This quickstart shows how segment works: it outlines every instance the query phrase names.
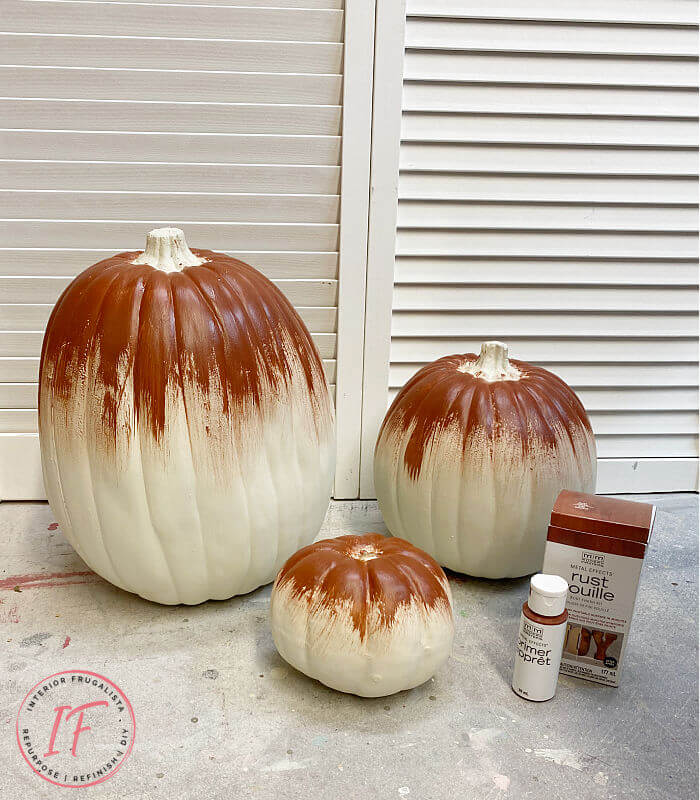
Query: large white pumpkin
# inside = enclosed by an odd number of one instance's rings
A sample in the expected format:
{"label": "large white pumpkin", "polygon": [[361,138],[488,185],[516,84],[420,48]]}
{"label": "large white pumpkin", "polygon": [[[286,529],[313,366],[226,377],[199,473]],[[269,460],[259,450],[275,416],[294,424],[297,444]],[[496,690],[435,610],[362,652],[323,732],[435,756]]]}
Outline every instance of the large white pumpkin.
{"label": "large white pumpkin", "polygon": [[405,541],[376,534],[342,536],[317,542],[304,548],[290,558],[280,572],[273,587],[271,602],[271,625],[274,642],[283,658],[301,672],[337,690],[368,697],[384,696],[419,685],[431,677],[448,658],[452,647],[454,632],[450,589],[444,572],[432,558]]}
{"label": "large white pumpkin", "polygon": [[573,391],[561,379],[546,370],[507,357],[507,346],[498,342],[486,342],[479,357],[474,354],[446,356],[419,370],[400,391],[386,415],[375,449],[374,470],[375,486],[382,514],[390,531],[429,552],[442,566],[475,576],[490,578],[518,577],[541,569],[549,516],[558,493],[563,489],[592,493],[595,487],[596,463],[595,441],[586,412]]}
{"label": "large white pumpkin", "polygon": [[49,502],[67,539],[91,568],[117,586],[163,604],[196,603],[247,592],[272,580],[286,558],[317,535],[328,505],[334,470],[334,433],[333,410],[320,358],[305,326],[289,302],[268,279],[248,265],[220,253],[188,250],[180,230],[167,228],[150,232],[145,252],[124,252],[88,268],[67,287],[51,315],[44,339],[40,369],[39,425],[44,481]]}

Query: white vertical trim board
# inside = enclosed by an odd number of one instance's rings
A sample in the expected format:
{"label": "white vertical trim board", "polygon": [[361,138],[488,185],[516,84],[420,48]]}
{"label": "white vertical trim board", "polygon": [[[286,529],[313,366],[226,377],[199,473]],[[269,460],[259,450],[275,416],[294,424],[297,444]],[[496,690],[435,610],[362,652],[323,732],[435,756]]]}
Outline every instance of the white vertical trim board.
{"label": "white vertical trim board", "polygon": [[[371,458],[377,426],[391,398],[422,365],[446,354],[477,352],[482,339],[497,338],[508,342],[513,357],[539,364],[562,376],[582,397],[596,433],[600,462],[598,490],[606,493],[697,489],[698,118],[697,5],[686,0],[545,3],[540,0],[484,3],[479,0],[408,0],[407,9],[391,323],[368,312],[363,435],[362,496],[371,497]],[[377,220],[371,216],[367,298],[386,295],[388,268],[373,268],[373,225],[394,224],[386,208]],[[373,358],[373,350],[388,352],[389,369]]]}
{"label": "white vertical trim board", "polygon": [[148,229],[171,224],[184,228],[190,245],[233,253],[268,275],[296,306],[320,350],[332,392],[338,387],[338,497],[358,496],[374,17],[374,0],[353,1],[346,16],[341,0],[218,0],[168,3],[167,12],[156,3],[64,0],[3,0],[0,39],[0,499],[42,499],[36,428],[36,400],[38,361],[44,326],[60,292],[77,273],[114,252],[142,249]]}
{"label": "white vertical trim board", "polygon": [[405,8],[405,0],[395,3],[377,3],[374,76],[374,112],[372,122],[371,178],[365,335],[360,493],[361,498],[374,496],[373,457],[375,441],[385,411],[389,370],[394,256],[395,247],[400,140]]}
{"label": "white vertical trim board", "polygon": [[375,14],[374,0],[357,0],[347,4],[345,22],[345,69],[343,100],[342,168],[339,260],[338,347],[337,353],[338,375],[336,387],[337,445],[335,498],[356,498],[359,494],[360,445],[362,410],[362,396],[361,392],[363,368],[368,218],[372,109],[373,57]]}

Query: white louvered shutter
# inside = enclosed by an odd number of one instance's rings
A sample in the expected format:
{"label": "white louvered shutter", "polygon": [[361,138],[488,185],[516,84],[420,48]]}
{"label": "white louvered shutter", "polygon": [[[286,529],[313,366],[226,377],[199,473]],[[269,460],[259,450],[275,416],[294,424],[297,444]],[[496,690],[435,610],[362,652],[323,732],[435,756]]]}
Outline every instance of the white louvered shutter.
{"label": "white louvered shutter", "polygon": [[691,490],[697,486],[697,222],[697,4],[692,0],[493,1],[459,0],[407,0],[397,221],[388,375],[378,364],[366,379],[365,434],[362,457],[363,496],[372,496],[371,464],[374,436],[387,402],[420,366],[447,353],[477,352],[483,339],[504,339],[513,356],[551,369],[575,388],[588,411],[597,436],[600,492]]}
{"label": "white louvered shutter", "polygon": [[[371,87],[343,76],[345,22],[342,0],[180,0],[165,2],[66,0],[4,0],[0,25],[0,159],[0,498],[41,496],[36,427],[37,370],[43,330],[55,299],[76,273],[115,252],[143,247],[147,230],[163,224],[183,227],[190,246],[230,252],[257,267],[277,283],[300,312],[319,347],[331,385],[336,383],[337,321],[341,203],[341,164],[344,152],[352,178],[344,219],[359,214],[365,221],[369,138]],[[365,32],[367,41],[354,41],[353,48],[370,54],[357,68],[371,71],[371,4],[364,2],[355,14],[357,36]],[[359,405],[356,426],[339,407],[340,444],[359,437]],[[361,341],[350,335],[344,349],[347,368],[361,362]],[[351,147],[344,148],[342,134],[366,128],[367,152],[362,154],[363,131],[353,134]],[[353,267],[361,272],[360,291],[364,291],[364,260]],[[350,92],[353,109],[343,108],[344,93]],[[351,306],[363,305],[350,295]]]}

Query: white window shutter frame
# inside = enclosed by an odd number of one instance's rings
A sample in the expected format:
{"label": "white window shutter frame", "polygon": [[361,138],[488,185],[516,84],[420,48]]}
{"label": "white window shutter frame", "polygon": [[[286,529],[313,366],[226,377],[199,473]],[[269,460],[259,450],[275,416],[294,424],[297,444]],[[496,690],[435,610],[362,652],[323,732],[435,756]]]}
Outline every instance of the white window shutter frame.
{"label": "white window shutter frame", "polygon": [[[484,338],[507,340],[513,356],[551,369],[574,387],[589,412],[599,447],[598,492],[609,493],[697,490],[698,473],[698,356],[697,7],[681,0],[642,3],[626,0],[587,3],[501,2],[407,0],[400,150],[391,163],[385,143],[373,142],[368,272],[361,495],[373,497],[372,462],[377,431],[389,402],[421,365],[449,353],[477,351]],[[397,21],[383,26],[378,16],[376,80],[379,85],[382,49],[394,42]],[[375,113],[375,127],[387,109],[387,97]],[[380,177],[391,166],[397,173]]]}
{"label": "white window shutter frame", "polygon": [[64,287],[78,272],[114,252],[141,248],[148,229],[172,223],[184,228],[190,245],[228,251],[257,267],[274,280],[299,311],[320,350],[332,392],[337,392],[338,448],[337,496],[356,497],[359,492],[359,460],[375,0],[351,2],[345,14],[342,0],[286,0],[283,4],[231,2],[170,5],[167,14],[156,4],[7,0],[3,7],[0,112],[4,121],[0,133],[0,374],[0,499],[44,499],[35,420],[40,344],[51,307]]}

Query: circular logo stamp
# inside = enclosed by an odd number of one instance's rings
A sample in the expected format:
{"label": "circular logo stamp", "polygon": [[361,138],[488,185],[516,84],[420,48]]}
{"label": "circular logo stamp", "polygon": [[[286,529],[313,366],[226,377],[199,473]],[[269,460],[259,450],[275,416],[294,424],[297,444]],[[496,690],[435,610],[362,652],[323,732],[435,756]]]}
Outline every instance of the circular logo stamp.
{"label": "circular logo stamp", "polygon": [[119,687],[109,679],[96,673],[84,670],[66,670],[49,676],[32,687],[25,697],[18,712],[16,725],[17,741],[21,754],[33,772],[53,784],[64,787],[85,787],[101,783],[114,775],[128,757],[132,749],[135,735],[135,719],[131,704]]}

